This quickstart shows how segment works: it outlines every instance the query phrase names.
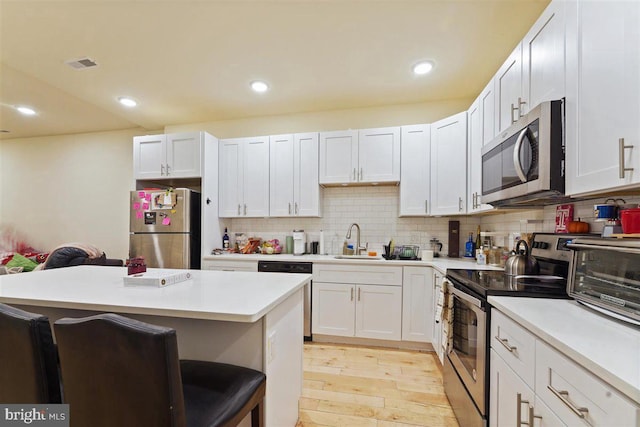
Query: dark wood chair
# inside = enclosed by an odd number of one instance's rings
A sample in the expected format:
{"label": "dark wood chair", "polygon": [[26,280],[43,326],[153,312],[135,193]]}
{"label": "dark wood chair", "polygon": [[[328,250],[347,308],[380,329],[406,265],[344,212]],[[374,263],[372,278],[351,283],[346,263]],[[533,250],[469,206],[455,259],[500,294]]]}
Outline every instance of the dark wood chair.
{"label": "dark wood chair", "polygon": [[61,403],[61,394],[56,349],[52,338],[51,329],[48,318],[39,314],[32,313],[0,303],[0,403]]}
{"label": "dark wood chair", "polygon": [[263,373],[239,366],[211,362],[179,360],[176,333],[173,329],[149,324],[114,314],[102,314],[78,319],[66,318],[56,321],[54,325],[60,358],[65,402],[70,404],[71,427],[103,427],[226,426],[235,426],[250,412],[253,427],[263,426],[263,403],[267,380]]}

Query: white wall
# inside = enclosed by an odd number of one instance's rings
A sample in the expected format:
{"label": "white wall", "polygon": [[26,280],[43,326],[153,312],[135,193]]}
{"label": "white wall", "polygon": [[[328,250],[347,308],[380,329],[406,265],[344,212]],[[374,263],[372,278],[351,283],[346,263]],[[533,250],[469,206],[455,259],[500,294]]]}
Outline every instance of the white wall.
{"label": "white wall", "polygon": [[132,186],[132,136],[140,134],[140,130],[123,131],[5,140],[0,145],[0,216],[2,225],[13,227],[37,249],[48,250],[66,242],[82,242],[92,244],[105,251],[108,257],[125,259],[128,254],[128,191]]}

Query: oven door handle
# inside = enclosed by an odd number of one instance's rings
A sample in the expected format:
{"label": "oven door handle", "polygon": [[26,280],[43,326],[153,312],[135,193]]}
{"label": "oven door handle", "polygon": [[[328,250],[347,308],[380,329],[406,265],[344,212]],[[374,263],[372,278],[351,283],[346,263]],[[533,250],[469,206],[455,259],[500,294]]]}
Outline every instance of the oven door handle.
{"label": "oven door handle", "polygon": [[454,295],[458,296],[461,299],[479,308],[482,308],[482,302],[478,299],[472,296],[467,294],[460,290],[450,285],[451,291]]}
{"label": "oven door handle", "polygon": [[571,249],[576,249],[605,250],[621,252],[626,253],[633,253],[637,254],[640,253],[640,249],[636,248],[628,247],[621,247],[605,245],[601,245],[599,246],[590,244],[574,243],[569,243],[565,245]]}
{"label": "oven door handle", "polygon": [[522,146],[523,141],[526,134],[529,128],[524,128],[521,132],[518,137],[515,144],[513,155],[513,161],[516,173],[521,181],[526,184],[527,178],[520,162],[520,153]]}

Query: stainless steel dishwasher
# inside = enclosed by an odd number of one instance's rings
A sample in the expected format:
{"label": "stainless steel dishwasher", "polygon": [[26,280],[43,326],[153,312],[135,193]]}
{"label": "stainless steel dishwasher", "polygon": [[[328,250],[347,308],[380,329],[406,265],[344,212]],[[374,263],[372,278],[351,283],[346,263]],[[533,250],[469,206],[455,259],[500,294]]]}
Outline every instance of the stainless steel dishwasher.
{"label": "stainless steel dishwasher", "polygon": [[[291,273],[312,274],[312,262],[298,262],[276,261],[258,261],[258,272]],[[311,294],[311,282],[304,287],[304,311],[303,315],[304,319],[304,341],[311,341],[311,311],[312,307]]]}

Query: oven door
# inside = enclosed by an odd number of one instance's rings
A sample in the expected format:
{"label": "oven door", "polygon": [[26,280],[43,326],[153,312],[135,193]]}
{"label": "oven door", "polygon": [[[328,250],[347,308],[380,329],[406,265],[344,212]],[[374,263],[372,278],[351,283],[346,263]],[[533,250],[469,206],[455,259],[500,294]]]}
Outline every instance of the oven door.
{"label": "oven door", "polygon": [[486,305],[480,300],[452,286],[451,291],[453,295],[453,322],[452,326],[453,336],[453,344],[449,351],[449,358],[455,370],[473,399],[481,414],[486,417],[486,393],[485,389],[486,371]]}

